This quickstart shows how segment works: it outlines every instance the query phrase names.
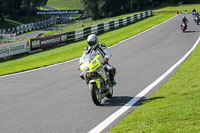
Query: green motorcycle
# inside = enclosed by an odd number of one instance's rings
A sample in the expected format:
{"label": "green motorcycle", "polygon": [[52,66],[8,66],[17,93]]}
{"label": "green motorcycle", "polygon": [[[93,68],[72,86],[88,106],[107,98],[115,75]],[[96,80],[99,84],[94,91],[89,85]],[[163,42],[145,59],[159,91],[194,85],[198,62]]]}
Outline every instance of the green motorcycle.
{"label": "green motorcycle", "polygon": [[101,101],[104,97],[111,98],[113,94],[113,87],[111,83],[109,77],[107,81],[100,75],[100,73],[103,69],[104,74],[108,77],[109,73],[108,72],[104,70],[102,63],[98,60],[100,57],[100,55],[98,55],[92,60],[87,60],[82,62],[80,66],[80,71],[81,69],[84,73],[85,72],[84,76],[87,84],[89,85],[89,89],[91,93],[92,101],[93,99],[94,104],[99,105],[101,104]]}

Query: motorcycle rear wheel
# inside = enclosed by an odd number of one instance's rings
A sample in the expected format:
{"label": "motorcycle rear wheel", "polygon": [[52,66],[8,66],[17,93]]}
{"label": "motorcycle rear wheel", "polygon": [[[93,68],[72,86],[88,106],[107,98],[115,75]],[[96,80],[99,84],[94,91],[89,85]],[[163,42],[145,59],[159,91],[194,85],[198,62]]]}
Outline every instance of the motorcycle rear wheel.
{"label": "motorcycle rear wheel", "polygon": [[187,27],[181,26],[182,32],[185,32],[186,28]]}
{"label": "motorcycle rear wheel", "polygon": [[96,84],[94,83],[92,83],[91,86],[91,96],[94,104],[96,105],[100,105],[101,101],[101,92],[99,92],[99,89],[98,89]]}

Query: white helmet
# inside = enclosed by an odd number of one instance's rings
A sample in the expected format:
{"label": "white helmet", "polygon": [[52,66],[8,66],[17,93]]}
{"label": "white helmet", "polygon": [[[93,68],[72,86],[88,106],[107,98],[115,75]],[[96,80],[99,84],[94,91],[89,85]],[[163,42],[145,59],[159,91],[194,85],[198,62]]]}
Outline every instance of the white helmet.
{"label": "white helmet", "polygon": [[89,46],[92,47],[96,45],[97,43],[98,45],[98,37],[94,34],[92,34],[88,36],[87,41]]}

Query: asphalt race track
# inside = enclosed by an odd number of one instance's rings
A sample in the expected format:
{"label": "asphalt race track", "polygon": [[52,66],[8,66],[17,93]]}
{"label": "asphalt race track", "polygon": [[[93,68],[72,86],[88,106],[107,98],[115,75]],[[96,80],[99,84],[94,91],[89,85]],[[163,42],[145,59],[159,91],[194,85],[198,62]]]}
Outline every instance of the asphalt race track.
{"label": "asphalt race track", "polygon": [[[188,52],[200,36],[200,26],[195,25],[191,15],[186,15],[189,19],[188,30],[183,34],[180,28],[180,21],[183,15],[180,15],[155,28],[109,49],[113,55],[109,63],[117,68],[118,72],[116,76],[117,85],[114,89],[114,97],[111,99],[105,99],[101,106],[95,106],[92,101],[86,83],[79,78],[80,71],[77,70],[79,62],[79,59],[73,61],[44,69],[16,75],[4,77],[0,77],[0,132],[3,133],[86,133],[92,129],[120,108],[165,72]],[[167,79],[158,85],[158,86],[162,85]],[[135,105],[131,108],[134,108],[139,105]],[[154,91],[159,87],[155,87]],[[125,113],[128,114],[130,110]],[[121,117],[117,120],[120,121]]]}

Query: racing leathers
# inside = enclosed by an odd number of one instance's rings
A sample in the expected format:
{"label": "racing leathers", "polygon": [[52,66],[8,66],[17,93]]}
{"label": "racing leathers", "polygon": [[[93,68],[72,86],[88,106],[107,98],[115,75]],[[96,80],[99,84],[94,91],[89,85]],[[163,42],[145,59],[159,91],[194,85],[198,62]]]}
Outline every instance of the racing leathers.
{"label": "racing leathers", "polygon": [[[97,56],[95,55],[100,55],[99,61],[102,62],[103,65],[102,65],[104,69],[100,69],[102,70],[99,72],[98,72],[106,82],[109,78],[110,80],[113,85],[113,86],[117,84],[116,83],[114,79],[115,73],[115,68],[109,65],[108,62],[108,61],[111,57],[111,55],[107,48],[105,44],[102,44],[98,43],[94,46],[90,47],[91,46],[85,47],[82,57],[80,59],[80,64],[82,64],[82,62],[83,62],[85,58],[90,58],[90,60],[92,60]],[[85,74],[83,71],[80,76],[83,79],[85,79]],[[105,72],[105,71],[108,71],[109,72],[109,76],[108,78]]]}
{"label": "racing leathers", "polygon": [[183,24],[186,26],[187,29],[187,23],[189,22],[186,17],[183,17],[183,18],[180,23],[181,23],[181,27]]}

